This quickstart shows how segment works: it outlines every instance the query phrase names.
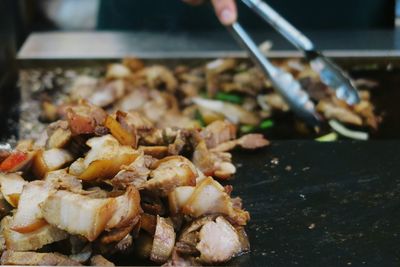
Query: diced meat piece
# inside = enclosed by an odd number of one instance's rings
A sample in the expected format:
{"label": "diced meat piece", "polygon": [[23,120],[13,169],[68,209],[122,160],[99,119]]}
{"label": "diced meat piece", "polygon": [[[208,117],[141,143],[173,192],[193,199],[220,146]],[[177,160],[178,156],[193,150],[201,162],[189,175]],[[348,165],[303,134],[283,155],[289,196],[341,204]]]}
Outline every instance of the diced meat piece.
{"label": "diced meat piece", "polygon": [[43,180],[51,183],[56,187],[59,189],[63,189],[76,193],[80,193],[82,190],[82,182],[75,176],[68,174],[67,169],[62,169],[60,170],[52,171],[47,173]]}
{"label": "diced meat piece", "polygon": [[195,187],[191,186],[182,186],[180,187],[176,187],[168,196],[169,207],[172,214],[176,214],[180,212],[182,207],[185,205],[193,193],[195,189]]}
{"label": "diced meat piece", "polygon": [[139,150],[143,151],[144,154],[152,157],[157,159],[161,159],[165,158],[168,154],[168,147],[166,146],[139,146]]}
{"label": "diced meat piece", "polygon": [[140,228],[152,235],[154,235],[156,229],[157,221],[157,216],[145,213],[141,216]]}
{"label": "diced meat piece", "polygon": [[224,117],[235,124],[243,123],[241,124],[257,125],[261,119],[253,112],[249,111],[245,109],[240,105],[235,104],[217,100],[206,99],[198,97],[193,98],[193,102],[201,108],[207,110],[220,113],[224,115]]}
{"label": "diced meat piece", "polygon": [[60,121],[62,120],[50,124],[47,128],[47,132],[48,138],[46,144],[46,149],[58,148],[62,148],[66,146],[71,140],[72,136],[72,134],[69,128],[68,123],[67,121]]}
{"label": "diced meat piece", "polygon": [[70,129],[73,135],[87,134],[91,134],[95,132],[96,127],[103,124],[107,115],[105,111],[98,107],[91,105],[87,103],[83,103],[73,106],[69,106],[65,108],[66,117],[68,121]]}
{"label": "diced meat piece", "polygon": [[115,198],[115,211],[114,213],[107,223],[106,229],[110,229],[114,228],[123,227],[132,222],[132,220],[139,216],[142,211],[140,205],[140,195],[137,189],[133,186],[129,186],[124,194]]}
{"label": "diced meat piece", "polygon": [[105,83],[100,85],[98,89],[91,95],[86,99],[92,104],[99,107],[106,107],[110,105],[116,101],[117,100],[123,97],[128,89],[128,85],[126,84],[124,80],[119,79],[117,80],[109,81]]}
{"label": "diced meat piece", "polygon": [[248,212],[234,207],[231,199],[229,195],[225,191],[224,187],[210,177],[208,177],[200,182],[200,184],[196,186],[195,190],[186,203],[182,208],[182,212],[195,218],[197,218],[203,215],[212,214],[225,214],[239,225],[246,225],[250,217]]}
{"label": "diced meat piece", "polygon": [[229,151],[233,149],[237,146],[240,146],[245,149],[255,149],[264,147],[268,145],[269,145],[269,141],[265,139],[263,135],[261,134],[247,134],[235,140],[229,141],[222,143],[210,150],[210,151],[215,152],[224,152]]}
{"label": "diced meat piece", "polygon": [[216,151],[212,151],[208,150],[204,141],[200,141],[196,147],[194,152],[192,160],[195,166],[203,173],[210,176],[215,176],[221,179],[229,179],[236,172],[236,168],[231,162],[231,155],[228,153],[218,151],[220,149],[233,148],[233,141],[229,141],[224,143],[212,150],[218,150]]}
{"label": "diced meat piece", "polygon": [[132,111],[126,113],[118,110],[117,115],[117,119],[125,129],[133,131],[135,129],[142,130],[146,130],[151,129],[154,127],[153,123],[146,118],[142,115],[137,112]]}
{"label": "diced meat piece", "polygon": [[149,91],[147,88],[143,88],[139,87],[141,88],[136,88],[132,91],[116,102],[115,106],[116,110],[120,110],[124,112],[132,112],[140,110],[146,102],[150,99]]}
{"label": "diced meat piece", "polygon": [[50,171],[61,169],[69,163],[73,161],[73,157],[70,152],[64,149],[57,148],[53,148],[48,150],[42,151],[38,151],[35,156],[33,164],[33,171],[37,178],[42,178]]}
{"label": "diced meat piece", "polygon": [[362,119],[356,114],[352,111],[341,106],[339,106],[327,101],[320,101],[317,106],[317,110],[322,113],[325,118],[328,119],[336,119],[344,123],[347,123],[360,126],[363,124]]}
{"label": "diced meat piece", "polygon": [[200,133],[201,137],[205,140],[206,143],[208,148],[213,148],[220,144],[231,140],[236,139],[236,129],[235,125],[229,122],[225,121],[215,121],[209,125]]}
{"label": "diced meat piece", "polygon": [[53,184],[43,181],[34,181],[25,185],[20,196],[19,201],[18,208],[13,218],[13,221],[10,227],[12,231],[16,231],[20,233],[29,233],[35,231],[40,228],[47,224],[47,223],[43,218],[40,207],[39,205],[51,194],[55,192],[55,188],[51,185]]}
{"label": "diced meat piece", "polygon": [[78,266],[82,265],[79,262],[72,260],[68,257],[64,255],[57,253],[49,253],[27,252],[18,252],[10,250],[6,250],[2,255],[1,260],[1,265],[9,265],[32,266]]}
{"label": "diced meat piece", "polygon": [[129,146],[122,146],[112,135],[104,135],[106,136],[92,138],[87,141],[87,145],[91,148],[87,154],[83,161],[79,159],[71,165],[73,171],[69,170],[71,174],[79,176],[80,179],[85,180],[100,180],[114,177],[119,172],[122,165],[128,165],[136,159],[139,155],[139,153]]}
{"label": "diced meat piece", "polygon": [[122,64],[116,63],[112,64],[111,64],[107,67],[106,78],[109,79],[119,79],[130,78],[128,77],[132,74],[130,69],[126,66]]}
{"label": "diced meat piece", "polygon": [[284,112],[290,111],[289,110],[290,108],[289,107],[282,97],[278,94],[276,93],[273,93],[265,95],[260,95],[257,97],[257,101],[261,107],[263,107],[264,110],[266,105],[274,110],[278,110]]}
{"label": "diced meat piece", "polygon": [[108,115],[104,124],[110,131],[111,134],[118,140],[121,145],[125,145],[130,146],[134,148],[136,148],[137,144],[136,131],[130,131],[126,129],[115,119],[111,116],[109,114],[109,117]]}
{"label": "diced meat piece", "polygon": [[124,188],[130,185],[133,185],[137,188],[142,188],[146,181],[150,173],[150,171],[146,163],[145,155],[142,152],[131,164],[127,166],[123,166],[122,169],[111,181],[113,185],[120,188]]}
{"label": "diced meat piece", "polygon": [[23,179],[19,174],[14,173],[6,174],[1,174],[0,172],[0,189],[2,194],[9,204],[13,206],[13,207],[17,207],[18,205],[19,198],[24,186],[28,183],[28,182]]}
{"label": "diced meat piece", "polygon": [[160,65],[153,65],[155,66],[147,67],[138,72],[138,76],[145,77],[148,87],[154,89],[165,89],[168,91],[173,92],[176,90],[178,83],[175,77],[171,71],[165,67]]}
{"label": "diced meat piece", "polygon": [[144,68],[145,66],[144,62],[141,60],[137,58],[129,57],[125,58],[124,58],[122,63],[125,67],[129,68],[131,72],[136,72]]}
{"label": "diced meat piece", "polygon": [[138,224],[140,218],[137,216],[131,221],[130,221],[128,225],[123,227],[117,228],[103,232],[103,234],[98,238],[99,242],[103,245],[111,244],[111,246],[115,245],[115,243],[119,242],[126,238],[128,236],[130,236],[130,234],[133,230]]}
{"label": "diced meat piece", "polygon": [[150,255],[150,259],[155,262],[160,263],[165,263],[168,259],[172,253],[175,243],[175,239],[176,235],[173,228],[172,224],[169,220],[159,216],[157,216],[157,224],[155,233],[153,243],[152,249]]}
{"label": "diced meat piece", "polygon": [[10,225],[13,224],[13,218],[9,217],[5,217],[1,222],[3,231],[2,232],[4,236],[7,249],[15,251],[23,251],[36,250],[41,248],[46,245],[65,239],[69,236],[66,232],[61,230],[54,226],[50,225],[45,225],[39,228],[34,231],[27,233],[19,233],[10,229]]}
{"label": "diced meat piece", "polygon": [[112,218],[115,211],[116,201],[114,198],[100,199],[95,199],[66,191],[60,190],[48,197],[41,205],[43,215],[47,222],[72,234],[78,234],[84,236],[90,241],[94,241],[106,227],[108,222]]}
{"label": "diced meat piece", "polygon": [[211,221],[207,223],[201,228],[199,236],[200,240],[196,247],[201,253],[200,258],[201,261],[210,264],[220,263],[225,262],[229,260],[241,251],[241,246],[238,234],[234,227],[227,221],[222,217],[218,217],[215,221]]}
{"label": "diced meat piece", "polygon": [[170,156],[158,161],[155,165],[155,169],[150,173],[150,178],[145,184],[143,188],[154,193],[161,196],[166,196],[175,188],[179,186],[192,186],[196,184],[197,171],[193,164],[187,159],[181,156]]}
{"label": "diced meat piece", "polygon": [[110,267],[115,266],[112,262],[108,260],[101,255],[94,255],[90,260],[90,265],[93,266],[105,266]]}

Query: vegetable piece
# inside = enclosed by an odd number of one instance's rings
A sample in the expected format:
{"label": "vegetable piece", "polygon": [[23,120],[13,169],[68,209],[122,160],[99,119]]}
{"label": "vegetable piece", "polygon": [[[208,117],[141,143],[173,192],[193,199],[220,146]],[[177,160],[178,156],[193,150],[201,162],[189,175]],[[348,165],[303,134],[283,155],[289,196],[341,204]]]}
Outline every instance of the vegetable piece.
{"label": "vegetable piece", "polygon": [[365,141],[369,139],[369,134],[365,132],[355,131],[351,130],[347,128],[336,120],[331,120],[330,119],[329,124],[332,128],[334,130],[338,133],[344,136],[352,139]]}
{"label": "vegetable piece", "polygon": [[160,263],[165,263],[168,259],[172,253],[173,247],[174,249],[176,235],[173,227],[171,222],[167,219],[157,216],[157,224],[153,242],[152,249],[150,255],[150,259],[155,262]]}
{"label": "vegetable piece", "polygon": [[195,117],[195,118],[199,123],[201,127],[205,127],[206,125],[206,123],[201,113],[197,108],[194,115]]}
{"label": "vegetable piece", "polygon": [[19,150],[12,152],[5,160],[1,162],[0,167],[0,172],[16,172],[22,170],[23,168],[28,166],[31,162],[34,155],[34,152],[26,152],[18,151]]}
{"label": "vegetable piece", "polygon": [[61,190],[49,196],[42,204],[41,207],[43,216],[47,222],[58,227],[59,228],[67,231],[72,234],[78,234],[84,236],[90,241],[94,241],[106,227],[108,223],[115,213],[116,202],[115,198],[95,199],[66,191]]}
{"label": "vegetable piece", "polygon": [[274,121],[269,119],[268,120],[264,120],[260,125],[260,128],[265,130],[273,127],[274,125]]}
{"label": "vegetable piece", "polygon": [[337,140],[338,138],[338,137],[337,133],[333,132],[331,133],[330,133],[326,135],[316,138],[315,140],[319,142],[332,142]]}
{"label": "vegetable piece", "polygon": [[1,192],[8,203],[14,207],[17,207],[20,195],[23,190],[24,184],[25,186],[28,182],[24,180],[21,176],[15,173],[5,174],[1,174],[0,172],[0,178]]}
{"label": "vegetable piece", "polygon": [[10,225],[13,224],[13,219],[9,216],[3,219],[1,223],[2,228],[2,232],[4,236],[7,249],[17,251],[23,251],[36,250],[41,248],[46,245],[65,239],[69,236],[66,232],[61,230],[54,226],[48,224],[43,226],[39,228],[34,231],[27,233],[19,233],[10,229]]}
{"label": "vegetable piece", "polygon": [[226,101],[224,102],[229,102],[237,104],[242,104],[243,102],[243,98],[240,96],[236,94],[231,93],[219,92],[218,92],[215,97],[217,100]]}
{"label": "vegetable piece", "polygon": [[150,173],[150,179],[144,184],[143,188],[154,193],[159,196],[166,196],[174,189],[179,186],[192,186],[196,184],[197,171],[194,165],[187,159],[181,156],[170,156],[158,161],[155,165],[155,169]]}
{"label": "vegetable piece", "polygon": [[13,221],[10,227],[12,231],[16,231],[20,233],[29,233],[35,231],[40,228],[47,224],[47,223],[43,218],[39,205],[51,194],[55,192],[55,190],[51,184],[47,182],[41,181],[34,181],[25,185],[20,196],[18,208],[13,218]]}
{"label": "vegetable piece", "polygon": [[118,140],[120,144],[130,146],[134,148],[137,146],[137,141],[135,133],[129,132],[123,128],[119,122],[111,116],[109,114],[106,119],[104,125],[104,126],[108,128],[113,136]]}

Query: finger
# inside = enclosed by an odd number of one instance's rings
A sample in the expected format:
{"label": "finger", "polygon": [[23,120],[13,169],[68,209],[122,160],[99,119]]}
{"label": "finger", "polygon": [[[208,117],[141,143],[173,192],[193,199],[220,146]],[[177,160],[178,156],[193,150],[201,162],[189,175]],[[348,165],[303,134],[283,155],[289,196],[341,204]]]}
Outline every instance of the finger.
{"label": "finger", "polygon": [[184,0],[182,1],[188,4],[196,6],[201,4],[205,1],[201,0]]}
{"label": "finger", "polygon": [[227,26],[232,24],[233,23],[237,20],[237,9],[236,4],[234,0],[212,0],[212,3],[214,7],[216,14],[219,19],[221,23]]}

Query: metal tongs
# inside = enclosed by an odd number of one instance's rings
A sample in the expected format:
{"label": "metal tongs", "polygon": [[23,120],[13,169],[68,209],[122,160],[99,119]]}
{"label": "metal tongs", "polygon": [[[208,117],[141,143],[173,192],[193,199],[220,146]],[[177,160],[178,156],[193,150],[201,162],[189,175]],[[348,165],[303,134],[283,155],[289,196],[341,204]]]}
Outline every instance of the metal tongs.
{"label": "metal tongs", "polygon": [[[319,74],[322,82],[335,91],[336,96],[350,105],[354,105],[360,101],[358,93],[356,89],[352,84],[350,78],[336,65],[316,50],[312,42],[303,34],[293,26],[267,4],[261,0],[242,0],[247,6],[260,16],[295,46],[304,53],[305,57],[310,63],[311,67]],[[313,103],[306,92],[298,81],[289,73],[273,65],[261,52],[251,38],[238,22],[237,22],[228,27],[228,28],[237,41],[247,50],[252,58],[260,67],[265,74],[271,81],[274,87],[282,96],[287,102],[293,111],[307,123],[312,126],[316,126],[320,123],[320,118],[316,111]]]}

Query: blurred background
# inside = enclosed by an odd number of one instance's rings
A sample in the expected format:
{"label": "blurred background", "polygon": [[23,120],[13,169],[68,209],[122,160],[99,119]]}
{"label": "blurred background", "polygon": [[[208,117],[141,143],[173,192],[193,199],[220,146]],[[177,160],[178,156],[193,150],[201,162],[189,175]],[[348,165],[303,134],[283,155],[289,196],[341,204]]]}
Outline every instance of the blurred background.
{"label": "blurred background", "polygon": [[[185,41],[193,36],[206,36],[202,39],[213,39],[212,47],[220,38],[224,40],[218,43],[235,43],[228,36],[225,30],[217,21],[210,6],[192,7],[177,0],[27,0],[0,0],[0,82],[4,82],[7,73],[15,67],[14,60],[18,51],[32,32],[65,31],[83,32],[92,31],[126,31],[138,33],[162,34],[169,37],[174,36],[185,36]],[[400,8],[398,4],[396,9],[396,0],[339,0],[331,1],[309,0],[296,1],[290,0],[272,0],[267,1],[301,30],[312,32],[311,37],[320,38],[321,47],[332,45],[332,36],[336,36],[336,32],[342,32],[344,37],[354,36],[354,42],[337,42],[338,47],[347,48],[347,45],[378,47],[375,42],[392,49],[400,45],[396,38],[396,15],[400,17]],[[267,39],[272,29],[241,4],[239,4],[239,20],[251,31],[262,33],[261,39]],[[170,45],[174,46],[177,42],[172,40]],[[367,35],[370,38],[368,42],[364,41]],[[42,38],[42,45],[46,42]],[[41,39],[41,35],[36,39]],[[281,46],[286,48],[291,46]]]}

